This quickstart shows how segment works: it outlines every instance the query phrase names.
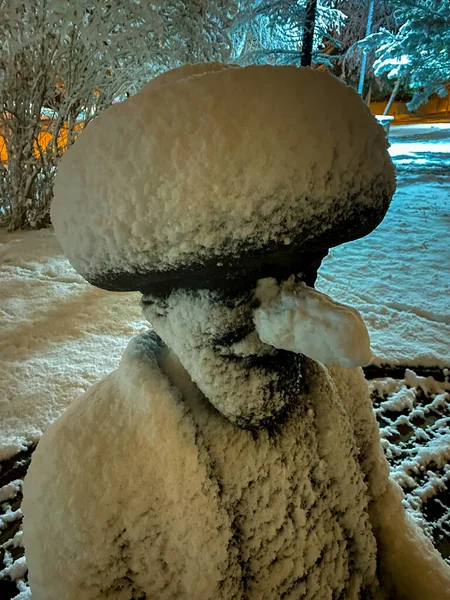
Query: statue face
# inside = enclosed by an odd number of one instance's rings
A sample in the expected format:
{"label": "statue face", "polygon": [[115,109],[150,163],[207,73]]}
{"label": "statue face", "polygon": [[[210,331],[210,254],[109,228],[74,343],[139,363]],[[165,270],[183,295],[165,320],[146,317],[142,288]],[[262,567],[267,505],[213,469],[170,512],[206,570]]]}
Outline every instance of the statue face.
{"label": "statue face", "polygon": [[300,366],[302,357],[294,353],[276,349],[262,342],[256,333],[253,321],[253,313],[256,303],[253,291],[232,297],[206,290],[192,291],[180,290],[163,299],[144,296],[142,302],[144,313],[156,332],[178,358],[198,387],[219,412],[236,425],[247,428],[260,428],[279,421],[286,412],[292,401],[298,398],[301,379]]}
{"label": "statue face", "polygon": [[[227,295],[218,291],[202,290],[179,290],[162,299],[147,295],[143,296],[141,303],[144,314],[151,324],[157,329],[164,322],[170,322],[174,336],[178,331],[194,348],[209,347],[220,353],[231,354],[234,346],[244,340],[254,331],[253,312],[257,305],[253,290],[235,296]],[[266,352],[270,352],[271,347],[267,346]]]}

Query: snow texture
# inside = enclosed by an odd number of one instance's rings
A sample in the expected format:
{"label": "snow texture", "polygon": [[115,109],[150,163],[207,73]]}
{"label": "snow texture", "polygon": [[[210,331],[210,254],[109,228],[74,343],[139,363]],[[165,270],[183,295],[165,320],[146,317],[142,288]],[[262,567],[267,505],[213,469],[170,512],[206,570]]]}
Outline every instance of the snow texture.
{"label": "snow texture", "polygon": [[289,67],[264,66],[239,67],[188,67],[155,79],[138,94],[113,106],[89,124],[62,159],[56,179],[52,218],[59,239],[67,256],[78,272],[94,283],[112,281],[124,274],[176,271],[233,260],[248,252],[259,253],[298,244],[314,247],[314,238],[320,238],[322,247],[352,239],[356,223],[367,233],[383,218],[395,188],[394,168],[386,151],[388,144],[384,132],[356,92],[325,72]]}
{"label": "snow texture", "polygon": [[[231,425],[204,398],[176,358],[150,334],[132,339],[118,369],[76,401],[43,437],[36,450],[24,486],[24,534],[33,600],[117,598],[127,600],[131,597],[216,599],[247,598],[263,599],[296,598],[320,600],[345,594],[345,598],[392,598],[391,583],[400,600],[450,599],[450,570],[417,527],[405,517],[396,483],[388,483],[388,468],[380,449],[378,431],[362,372],[334,367],[328,369],[307,359],[303,371],[304,386],[281,429],[249,431]],[[382,548],[381,584],[377,577],[377,542]]]}
{"label": "snow texture", "polygon": [[[130,337],[146,329],[135,294],[107,294],[88,285],[69,265],[52,231],[13,232],[0,231],[0,391],[0,459],[8,458],[30,443],[37,441],[42,433],[83,391],[117,366],[122,351]],[[334,249],[323,262],[318,274],[317,287],[339,301],[357,308],[362,315],[369,331],[375,363],[450,366],[450,282],[448,276],[448,242],[449,197],[450,125],[442,124],[395,126],[391,129],[391,153],[399,171],[398,188],[384,221],[370,236]]]}
{"label": "snow texture", "polygon": [[[450,477],[450,470],[447,459],[443,456],[439,457],[438,462],[441,466],[445,461],[444,469],[436,464],[432,452],[426,459],[423,452],[424,437],[427,443],[442,431],[449,433],[448,418],[445,429],[434,418],[434,414],[437,409],[442,415],[450,415],[450,393],[444,390],[450,390],[449,373],[444,373],[446,381],[437,381],[429,377],[424,378],[409,370],[404,381],[389,379],[372,380],[369,385],[372,390],[373,401],[377,407],[381,397],[397,393],[402,387],[402,383],[415,386],[413,390],[405,386],[409,396],[411,391],[415,392],[416,400],[414,406],[408,415],[408,423],[411,427],[409,433],[398,438],[399,434],[391,424],[399,411],[390,412],[388,399],[384,409],[377,410],[379,420],[383,423],[380,432],[389,462],[394,465],[394,472],[400,475],[404,467],[406,476],[394,477],[405,491],[404,505],[411,516],[424,530],[427,535],[442,551],[448,564],[450,560],[446,546],[450,530],[450,514],[447,509],[449,501],[446,491]],[[3,556],[4,566],[11,567],[13,562],[23,556],[22,529],[20,519],[3,524],[1,512],[7,512],[8,503],[4,503],[0,508],[0,527],[4,541],[0,546],[0,552]],[[20,595],[13,600],[29,599],[29,589],[22,578],[15,581]],[[21,453],[15,466],[17,475],[23,470],[25,455]],[[9,502],[21,503],[21,487]],[[11,488],[8,484],[0,489],[0,498],[5,487],[9,490],[5,495],[10,495]],[[11,539],[11,528],[16,532]],[[429,390],[424,397],[423,388]],[[415,460],[420,455],[420,464]],[[10,482],[17,478],[12,476]],[[422,417],[426,418],[425,424]]]}
{"label": "snow texture", "polygon": [[[450,529],[450,514],[448,510],[448,494],[450,475],[450,392],[449,373],[444,371],[445,381],[437,381],[429,377],[420,377],[410,370],[405,373],[404,381],[385,378],[370,382],[378,419],[383,425],[380,431],[383,448],[391,466],[391,476],[403,489],[405,494],[403,504],[410,519],[419,524],[431,541],[446,555],[448,564],[449,560],[447,549]],[[429,598],[424,592],[424,598]]]}
{"label": "snow texture", "polygon": [[[155,328],[177,354],[182,364],[153,336],[140,336],[131,342],[118,369],[78,399],[42,437],[24,485],[24,534],[34,598],[124,598],[148,596],[158,598],[294,598],[364,597],[409,599],[450,598],[450,571],[415,524],[405,516],[398,487],[389,482],[387,464],[383,457],[366,385],[360,371],[324,366],[293,356],[287,374],[277,372],[278,352],[254,336],[249,298],[227,306],[212,292],[190,294],[180,290],[161,302],[144,297],[144,307]],[[113,237],[125,222],[148,228],[149,221],[141,217],[123,220],[106,240],[114,242],[100,260],[93,255],[93,265],[107,272],[109,258],[121,269],[134,269],[140,260],[151,271],[150,257],[167,257],[168,230],[145,241],[156,248],[140,250],[136,235]],[[202,256],[203,248],[196,247],[197,228],[166,265],[168,269]],[[84,205],[81,218],[86,220],[86,241],[102,221],[95,205]],[[156,95],[178,86],[180,95],[206,78],[198,75],[186,86],[174,84],[163,85]],[[273,369],[262,368],[252,379],[256,360],[274,359]],[[426,457],[439,455],[443,447],[438,442],[431,444]],[[217,77],[240,69],[225,69],[210,76]],[[250,431],[234,426],[229,420],[252,427]],[[212,403],[218,412],[191,381],[191,377]],[[370,203],[382,197],[371,192]],[[92,209],[92,228],[86,215]],[[270,391],[258,405],[266,387]],[[114,246],[120,240],[128,244]]]}
{"label": "snow texture", "polygon": [[37,441],[49,425],[65,410],[72,400],[117,366],[123,351],[132,336],[149,328],[139,311],[137,294],[110,294],[89,285],[74,271],[63,254],[60,245],[51,231],[42,230],[37,232],[0,233],[0,457],[0,461],[8,458]]}
{"label": "snow texture", "polygon": [[368,364],[371,358],[369,334],[360,314],[354,309],[334,301],[328,296],[308,286],[304,283],[296,284],[294,277],[279,285],[275,279],[267,278],[258,281],[256,296],[261,304],[255,312],[254,319],[257,333],[262,341],[277,348],[303,354],[325,364],[337,364],[344,367],[351,368]]}
{"label": "snow texture", "polygon": [[14,581],[23,577],[26,572],[27,568],[26,561],[25,557],[22,557],[17,560],[11,563],[11,565],[0,572],[0,578],[7,576]]}
{"label": "snow texture", "polygon": [[218,292],[202,290],[195,292],[177,290],[167,298],[160,300],[145,296],[143,300],[144,314],[155,330],[177,356],[194,381],[209,400],[226,418],[243,427],[260,427],[278,419],[292,400],[292,394],[298,394],[301,358],[291,353],[279,351],[268,345],[262,343],[254,332],[252,304],[254,299],[252,293],[244,295],[230,303],[225,301]]}
{"label": "snow texture", "polygon": [[15,480],[4,486],[0,490],[0,504],[16,496],[17,492],[21,491],[22,487],[22,480]]}

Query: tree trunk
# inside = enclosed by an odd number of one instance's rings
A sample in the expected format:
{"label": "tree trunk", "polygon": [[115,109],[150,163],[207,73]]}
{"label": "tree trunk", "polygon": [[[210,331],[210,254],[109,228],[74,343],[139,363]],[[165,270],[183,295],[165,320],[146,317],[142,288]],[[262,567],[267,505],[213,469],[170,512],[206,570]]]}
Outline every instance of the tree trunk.
{"label": "tree trunk", "polygon": [[365,99],[365,103],[369,106],[370,106],[372,91],[372,83],[370,83],[368,92]]}
{"label": "tree trunk", "polygon": [[311,66],[314,34],[316,15],[317,0],[307,0],[305,16],[305,20],[303,32],[302,43],[301,62],[301,66]]}
{"label": "tree trunk", "polygon": [[383,112],[383,116],[388,115],[388,113],[394,101],[400,85],[400,78],[398,78],[395,84],[388,102]]}
{"label": "tree trunk", "polygon": [[[362,60],[361,65],[360,76],[358,86],[358,92],[361,96],[363,93],[364,79],[365,75],[367,59],[367,53],[363,52]],[[368,16],[366,28],[365,37],[369,36],[371,32],[375,0],[370,0]]]}

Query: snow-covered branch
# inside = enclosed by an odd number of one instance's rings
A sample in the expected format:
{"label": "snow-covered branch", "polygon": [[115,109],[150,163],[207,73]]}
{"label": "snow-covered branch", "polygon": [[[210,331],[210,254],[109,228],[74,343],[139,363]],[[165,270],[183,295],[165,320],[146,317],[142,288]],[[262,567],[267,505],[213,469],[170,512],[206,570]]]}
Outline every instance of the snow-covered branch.
{"label": "snow-covered branch", "polygon": [[396,8],[394,12],[396,27],[392,29],[382,29],[363,40],[359,45],[363,50],[375,50],[376,59],[373,65],[375,76],[385,75],[390,79],[395,81],[399,79],[412,91],[413,96],[407,107],[413,110],[428,100],[432,92],[444,96],[448,93],[445,85],[450,79],[450,0],[402,0],[402,2],[395,2]]}
{"label": "snow-covered branch", "polygon": [[[261,63],[290,64],[300,64],[301,60],[303,32],[306,20],[306,0],[277,0],[273,2],[268,2],[264,0],[250,0],[240,3],[241,10],[235,21],[232,29],[233,49],[233,58],[241,64]],[[345,15],[326,0],[322,0],[317,3],[317,8],[314,31],[313,54],[313,62],[318,63],[324,62],[324,58],[321,52],[327,40],[332,40],[334,45],[339,48],[339,42],[335,40],[335,34],[341,30],[345,22]]]}
{"label": "snow-covered branch", "polygon": [[49,222],[49,208],[56,165],[61,155],[91,119],[114,101],[135,92],[147,81],[164,70],[189,62],[226,59],[230,51],[230,43],[226,31],[234,6],[234,0],[211,2],[207,0],[172,0],[162,3],[130,2],[123,0],[107,3],[102,0],[78,0],[69,3],[56,0],[30,0],[26,3],[15,0],[0,0],[0,134],[4,137],[8,160],[0,172],[0,222],[14,228],[43,225]]}

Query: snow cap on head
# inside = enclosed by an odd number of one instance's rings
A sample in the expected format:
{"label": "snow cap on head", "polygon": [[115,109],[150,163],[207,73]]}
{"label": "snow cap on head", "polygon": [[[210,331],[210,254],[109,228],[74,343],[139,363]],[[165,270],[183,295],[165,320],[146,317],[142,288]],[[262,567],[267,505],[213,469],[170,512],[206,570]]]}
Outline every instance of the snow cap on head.
{"label": "snow cap on head", "polygon": [[224,287],[245,275],[255,279],[273,275],[272,265],[295,263],[297,256],[325,256],[327,248],[366,235],[382,221],[395,189],[395,177],[385,134],[357,93],[328,73],[298,67],[253,66],[242,68],[229,65],[209,64],[185,66],[157,77],[134,96],[113,106],[91,122],[63,157],[56,178],[52,217],[57,235],[74,268],[93,284],[109,289],[162,293],[176,287],[213,287],[219,280]]}

